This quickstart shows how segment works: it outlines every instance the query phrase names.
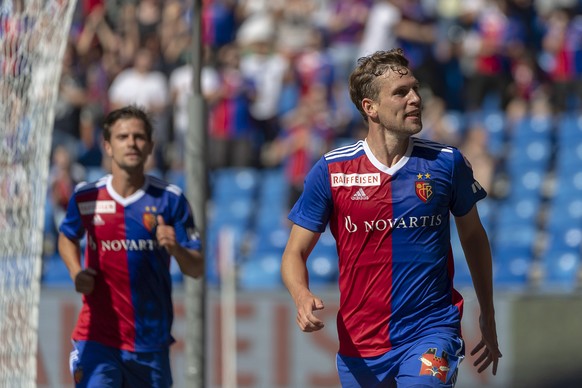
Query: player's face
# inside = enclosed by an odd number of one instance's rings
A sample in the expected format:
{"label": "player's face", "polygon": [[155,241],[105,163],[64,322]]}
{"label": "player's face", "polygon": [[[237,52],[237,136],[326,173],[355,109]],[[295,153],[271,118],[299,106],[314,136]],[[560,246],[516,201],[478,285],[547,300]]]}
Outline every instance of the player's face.
{"label": "player's face", "polygon": [[111,128],[111,136],[110,141],[104,143],[107,154],[112,158],[112,163],[124,170],[128,170],[143,169],[147,159],[151,153],[153,148],[153,142],[148,139],[144,124],[140,119],[133,118],[117,120]]}
{"label": "player's face", "polygon": [[378,120],[383,128],[394,133],[408,136],[413,135],[421,131],[422,127],[422,121],[421,117],[422,103],[421,98],[418,92],[419,87],[419,83],[410,70],[403,74],[390,70],[376,81],[381,83],[381,85],[378,101],[375,102],[378,114]]}

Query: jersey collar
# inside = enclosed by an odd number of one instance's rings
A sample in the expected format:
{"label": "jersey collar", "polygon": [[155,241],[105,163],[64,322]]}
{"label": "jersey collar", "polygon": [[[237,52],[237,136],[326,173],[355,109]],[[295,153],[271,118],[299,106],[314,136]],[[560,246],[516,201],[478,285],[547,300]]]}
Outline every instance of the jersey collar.
{"label": "jersey collar", "polygon": [[364,150],[368,158],[373,165],[379,170],[389,175],[393,175],[405,165],[408,161],[412,152],[413,146],[413,139],[409,138],[408,146],[404,156],[393,166],[389,167],[381,163],[373,154],[367,142],[367,139],[364,139]]}
{"label": "jersey collar", "polygon": [[145,181],[143,186],[130,196],[125,198],[120,195],[113,189],[112,182],[112,175],[108,175],[106,183],[106,187],[109,194],[113,199],[124,207],[125,207],[139,200],[145,193],[150,183],[150,180],[147,174],[145,177]]}

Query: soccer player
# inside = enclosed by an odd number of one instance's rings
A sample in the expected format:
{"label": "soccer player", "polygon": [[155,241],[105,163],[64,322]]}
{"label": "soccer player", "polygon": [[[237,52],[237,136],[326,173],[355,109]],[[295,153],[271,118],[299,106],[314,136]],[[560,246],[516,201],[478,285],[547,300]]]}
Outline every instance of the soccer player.
{"label": "soccer player", "polygon": [[453,260],[450,243],[450,212],[455,217],[461,241],[471,273],[480,309],[481,340],[471,354],[479,354],[475,363],[480,373],[490,366],[495,375],[501,354],[498,347],[493,303],[491,251],[475,204],[487,194],[474,178],[470,164],[456,148],[414,137],[422,128],[420,86],[401,49],[381,51],[360,59],[350,77],[349,88],[352,100],[369,127],[366,139],[327,153],[317,162],[305,179],[304,192],[288,215],[293,224],[282,260],[282,278],[297,307],[296,321],[303,332],[322,330],[324,325],[315,312],[324,308],[323,301],[309,290],[306,260],[328,224],[335,238],[339,256],[339,279],[340,303],[337,321],[339,348],[336,360],[340,380],[343,387],[452,387],[455,383],[459,364],[464,356],[464,343],[461,336],[462,297],[453,287]]}
{"label": "soccer player", "polygon": [[[198,278],[203,272],[203,258],[190,206],[180,189],[144,173],[144,166],[153,149],[151,121],[145,111],[135,106],[127,106],[113,111],[106,117],[104,125],[104,149],[112,161],[112,173],[95,182],[78,185],[70,200],[65,218],[61,225],[58,245],[60,254],[69,271],[77,292],[82,294],[83,304],[72,338],[74,347],[70,359],[71,372],[77,387],[168,387],[172,385],[169,354],[169,347],[174,341],[170,333],[173,319],[173,307],[171,295],[170,259],[175,258],[183,274]],[[81,264],[80,240],[86,235],[85,264]]]}

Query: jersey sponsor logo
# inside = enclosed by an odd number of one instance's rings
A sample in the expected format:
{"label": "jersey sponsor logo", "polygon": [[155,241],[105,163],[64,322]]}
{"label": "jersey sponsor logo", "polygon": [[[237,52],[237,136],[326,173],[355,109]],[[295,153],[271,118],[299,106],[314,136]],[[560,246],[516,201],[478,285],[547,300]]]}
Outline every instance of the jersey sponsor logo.
{"label": "jersey sponsor logo", "polygon": [[381,182],[380,173],[356,174],[332,173],[331,176],[331,183],[332,187],[336,187],[345,186],[349,187],[354,186],[360,186],[364,187],[371,186],[380,186]]}
{"label": "jersey sponsor logo", "polygon": [[417,196],[426,204],[433,196],[433,192],[432,181],[428,179],[430,178],[430,174],[428,173],[423,174],[419,173],[415,182],[415,191]]}
{"label": "jersey sponsor logo", "polygon": [[442,352],[441,356],[436,356],[437,348],[429,348],[419,359],[421,362],[421,366],[420,370],[419,375],[428,375],[436,377],[443,383],[446,383],[447,375],[450,369],[449,365],[448,356],[447,352]]}
{"label": "jersey sponsor logo", "polygon": [[435,214],[437,215],[413,216],[389,219],[366,220],[359,224],[356,224],[351,218],[351,216],[346,216],[344,220],[344,226],[349,233],[353,233],[359,230],[362,230],[366,233],[377,231],[383,232],[382,231],[394,229],[415,228],[435,227],[441,225],[443,220],[441,214]]}
{"label": "jersey sponsor logo", "polygon": [[96,226],[101,226],[105,224],[104,220],[103,219],[99,214],[95,214],[92,221],[92,224]]}
{"label": "jersey sponsor logo", "polygon": [[111,200],[105,200],[103,201],[91,201],[83,202],[79,203],[79,210],[82,215],[95,214],[114,214],[116,209],[115,201]]}
{"label": "jersey sponsor logo", "polygon": [[100,245],[101,251],[112,251],[116,252],[121,251],[153,251],[157,249],[157,242],[151,239],[139,239],[135,240],[129,239],[123,240],[101,240]]}
{"label": "jersey sponsor logo", "polygon": [[354,200],[368,200],[369,198],[362,188],[359,188],[354,195],[352,195],[351,199]]}

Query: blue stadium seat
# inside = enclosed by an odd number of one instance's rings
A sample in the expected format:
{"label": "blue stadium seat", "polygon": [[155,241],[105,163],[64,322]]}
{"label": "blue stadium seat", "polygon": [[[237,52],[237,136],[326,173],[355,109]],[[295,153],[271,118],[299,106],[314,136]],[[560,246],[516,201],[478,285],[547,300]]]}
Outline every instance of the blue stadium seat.
{"label": "blue stadium seat", "polygon": [[310,278],[310,284],[327,286],[334,285],[339,275],[338,256],[335,240],[328,227],[323,234],[321,234],[318,242],[313,249],[309,257],[307,262]]}
{"label": "blue stadium seat", "polygon": [[557,134],[558,144],[568,145],[569,144],[582,142],[582,115],[570,113],[567,113],[560,116],[557,121]]}
{"label": "blue stadium seat", "polygon": [[498,252],[502,252],[509,248],[527,249],[531,250],[537,238],[537,226],[531,223],[522,223],[516,224],[510,223],[512,224],[497,224],[495,230],[494,236],[492,236],[492,241],[491,246],[494,256],[497,256]]}
{"label": "blue stadium seat", "polygon": [[74,289],[74,285],[70,277],[68,269],[60,257],[58,253],[56,253],[43,259],[43,266],[41,280],[41,285],[49,287],[58,287]]}
{"label": "blue stadium seat", "polygon": [[571,140],[567,143],[558,144],[558,151],[556,157],[556,173],[560,176],[570,176],[579,172],[582,172],[582,139],[578,141]]}
{"label": "blue stadium seat", "polygon": [[206,274],[208,283],[213,284],[217,284],[219,280],[219,270],[218,266],[219,256],[221,253],[221,249],[229,249],[226,247],[220,247],[219,236],[222,230],[226,229],[233,233],[233,246],[229,248],[235,253],[235,262],[240,262],[249,242],[252,238],[252,234],[246,226],[234,224],[223,224],[221,225],[211,225],[206,231],[205,239],[206,243],[204,247],[205,251],[206,267]]}
{"label": "blue stadium seat", "polygon": [[256,238],[251,251],[251,255],[261,252],[272,252],[276,251],[282,253],[285,248],[289,235],[289,231],[290,231],[288,227],[274,227],[273,229],[267,230],[263,230],[255,234]]}
{"label": "blue stadium seat", "polygon": [[513,142],[506,162],[508,171],[513,177],[519,177],[526,171],[532,172],[530,171],[544,172],[548,170],[550,161],[552,154],[552,141],[548,138],[546,139],[533,139],[520,142],[522,143]]}
{"label": "blue stadium seat", "polygon": [[539,195],[535,196],[527,196],[524,192],[524,196],[516,198],[512,196],[499,204],[497,208],[496,226],[502,228],[521,227],[524,223],[535,224],[541,208],[541,198]]}
{"label": "blue stadium seat", "polygon": [[543,291],[557,291],[570,292],[576,289],[579,285],[580,255],[580,249],[554,249],[550,248],[543,256],[542,263],[542,280],[540,286]]}
{"label": "blue stadium seat", "polygon": [[88,167],[86,170],[85,177],[85,181],[90,182],[96,181],[108,173],[101,167]]}
{"label": "blue stadium seat", "polygon": [[186,175],[184,170],[177,170],[171,169],[173,170],[169,170],[166,174],[166,179],[168,182],[177,186],[184,192],[186,192]]}
{"label": "blue stadium seat", "polygon": [[454,221],[451,224],[451,248],[453,253],[455,274],[454,275],[454,284],[456,289],[464,288],[472,286],[472,279],[470,273],[461,244],[458,235],[457,227]]}
{"label": "blue stadium seat", "polygon": [[221,202],[229,201],[234,198],[239,198],[243,197],[250,198],[255,196],[257,186],[259,182],[259,174],[257,170],[253,168],[226,168],[213,171],[210,175],[211,198],[216,201]]}
{"label": "blue stadium seat", "polygon": [[515,124],[512,129],[512,136],[511,140],[514,145],[520,145],[527,144],[535,140],[547,140],[551,138],[553,127],[553,117],[549,115],[541,116],[530,116],[525,117],[517,122]]}
{"label": "blue stadium seat", "polygon": [[492,110],[494,111],[483,112],[483,124],[488,134],[488,142],[487,144],[488,150],[493,156],[498,157],[501,155],[503,149],[506,134],[505,129],[506,124],[503,112],[498,110]]}
{"label": "blue stadium seat", "polygon": [[325,252],[318,249],[311,254],[307,261],[307,266],[309,274],[309,283],[311,287],[328,286],[333,286],[337,280],[339,272],[338,263],[338,258],[336,252],[334,251]]}
{"label": "blue stadium seat", "polygon": [[287,206],[287,200],[289,192],[289,184],[283,168],[273,168],[271,169],[267,169],[262,172],[261,179],[259,186],[259,200],[261,206]]}
{"label": "blue stadium seat", "polygon": [[495,286],[507,289],[522,289],[529,285],[529,281],[532,262],[532,250],[525,247],[511,247],[507,246],[496,250],[494,257],[493,268],[493,277]]}
{"label": "blue stadium seat", "polygon": [[238,272],[238,283],[241,289],[248,290],[273,290],[281,288],[283,286],[280,273],[281,261],[281,256],[279,252],[274,251],[272,252],[265,252],[248,259],[240,264]]}

